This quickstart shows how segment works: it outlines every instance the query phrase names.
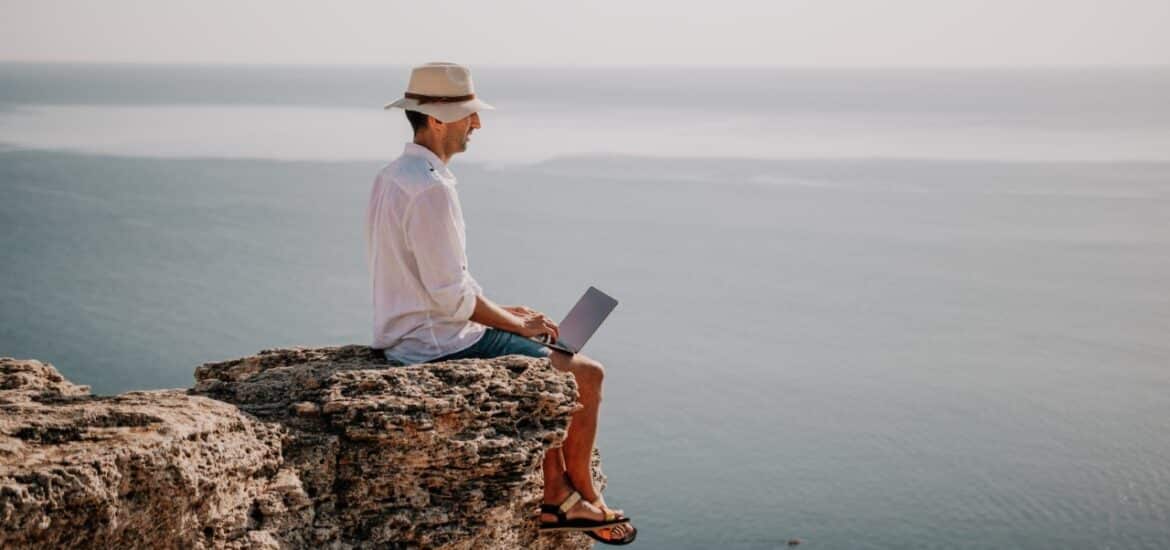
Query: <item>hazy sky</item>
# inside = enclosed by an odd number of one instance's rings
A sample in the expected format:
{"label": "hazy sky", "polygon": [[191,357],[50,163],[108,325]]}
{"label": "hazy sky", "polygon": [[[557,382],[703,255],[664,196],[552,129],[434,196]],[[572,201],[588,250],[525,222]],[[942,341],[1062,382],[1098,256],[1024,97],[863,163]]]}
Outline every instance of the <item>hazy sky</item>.
{"label": "hazy sky", "polygon": [[694,2],[678,0],[570,1],[421,1],[181,0],[0,0],[0,60],[51,61],[339,64],[409,64],[430,60],[454,60],[471,64],[644,64],[874,66],[931,65],[1170,65],[1170,0],[729,0]]}

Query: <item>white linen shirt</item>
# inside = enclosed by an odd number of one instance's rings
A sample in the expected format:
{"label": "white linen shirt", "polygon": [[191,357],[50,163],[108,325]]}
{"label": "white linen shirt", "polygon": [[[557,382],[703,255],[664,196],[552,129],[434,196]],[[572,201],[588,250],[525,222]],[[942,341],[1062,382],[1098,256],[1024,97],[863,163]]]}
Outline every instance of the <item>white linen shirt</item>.
{"label": "white linen shirt", "polygon": [[453,174],[433,152],[421,145],[407,143],[402,155],[380,171],[373,184],[366,216],[367,256],[373,296],[373,348],[382,349],[388,358],[407,364],[420,363],[462,350],[478,342],[486,330],[485,326],[470,320],[478,296],[483,290],[470,274],[467,264],[465,226]]}

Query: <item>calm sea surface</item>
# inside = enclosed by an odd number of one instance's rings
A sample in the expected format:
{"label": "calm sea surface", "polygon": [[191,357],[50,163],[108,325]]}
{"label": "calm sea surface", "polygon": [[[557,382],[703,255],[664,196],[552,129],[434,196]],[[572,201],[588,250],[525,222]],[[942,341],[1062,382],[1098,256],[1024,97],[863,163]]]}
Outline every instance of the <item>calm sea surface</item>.
{"label": "calm sea surface", "polygon": [[[1170,122],[1170,70],[882,70],[476,68],[476,90],[499,110],[485,114],[468,153],[453,161],[468,224],[470,266],[491,297],[502,303],[526,303],[559,318],[591,283],[622,302],[586,350],[609,367],[599,444],[611,484],[606,499],[635,516],[641,549],[777,548],[794,536],[810,548],[1170,548]],[[195,365],[281,346],[369,343],[370,309],[362,230],[365,201],[375,172],[399,153],[407,133],[402,114],[379,110],[405,87],[406,68],[346,68],[0,65],[0,356],[40,358],[100,393],[191,385]]]}

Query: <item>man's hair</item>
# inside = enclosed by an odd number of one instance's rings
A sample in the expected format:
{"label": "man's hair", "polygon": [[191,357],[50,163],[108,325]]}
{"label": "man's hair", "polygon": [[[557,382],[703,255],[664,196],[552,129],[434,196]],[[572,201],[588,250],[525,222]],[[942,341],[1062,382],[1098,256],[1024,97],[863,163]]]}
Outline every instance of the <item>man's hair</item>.
{"label": "man's hair", "polygon": [[404,110],[405,114],[415,134],[427,126],[427,120],[430,116],[420,112],[411,110]]}

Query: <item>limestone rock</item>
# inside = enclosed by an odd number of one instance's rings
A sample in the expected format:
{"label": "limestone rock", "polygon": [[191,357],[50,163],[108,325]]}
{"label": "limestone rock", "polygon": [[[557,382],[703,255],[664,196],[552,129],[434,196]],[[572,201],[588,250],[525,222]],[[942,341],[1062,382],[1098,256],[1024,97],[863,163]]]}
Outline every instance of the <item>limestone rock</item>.
{"label": "limestone rock", "polygon": [[[48,364],[4,358],[0,362],[4,384],[0,401],[0,547],[64,548],[69,547],[185,547],[200,548],[223,547],[247,534],[251,509],[281,468],[280,429],[252,419],[228,404],[178,391],[133,392],[113,397],[91,397],[85,388],[68,383]],[[21,378],[21,384],[9,384],[13,378]]]}
{"label": "limestone rock", "polygon": [[[0,360],[0,547],[70,546],[74,547],[421,548],[590,548],[593,541],[579,534],[537,536],[534,512],[541,492],[540,463],[545,450],[561,443],[577,396],[572,376],[553,370],[547,360],[513,356],[489,360],[467,360],[408,367],[392,366],[364,345],[327,348],[265,350],[254,356],[199,366],[192,391],[133,392],[114,397],[93,397],[39,361]],[[595,455],[594,473],[600,487],[605,484]]]}
{"label": "limestone rock", "polygon": [[89,394],[90,387],[73,384],[60,375],[53,367],[35,360],[18,361],[10,358],[0,358],[0,404],[14,403],[65,397],[84,396]]}

